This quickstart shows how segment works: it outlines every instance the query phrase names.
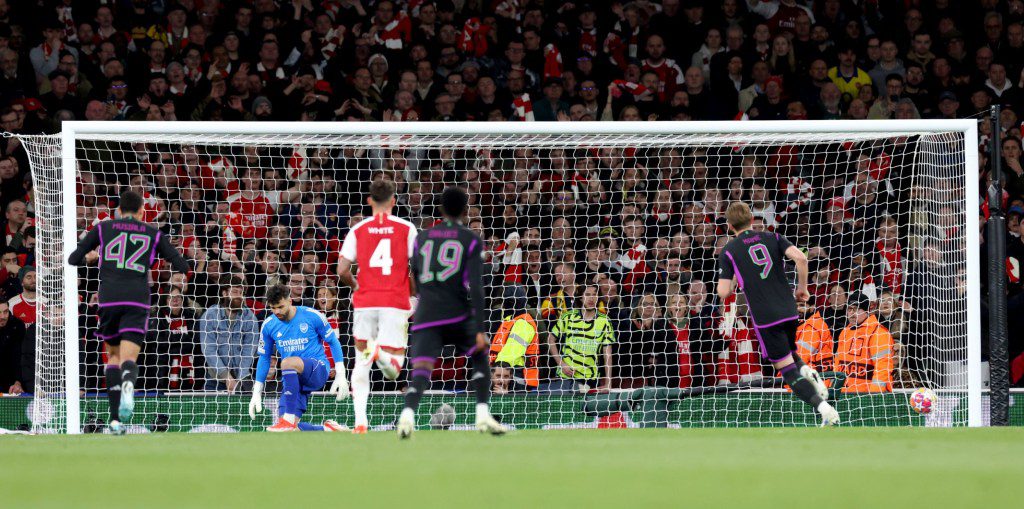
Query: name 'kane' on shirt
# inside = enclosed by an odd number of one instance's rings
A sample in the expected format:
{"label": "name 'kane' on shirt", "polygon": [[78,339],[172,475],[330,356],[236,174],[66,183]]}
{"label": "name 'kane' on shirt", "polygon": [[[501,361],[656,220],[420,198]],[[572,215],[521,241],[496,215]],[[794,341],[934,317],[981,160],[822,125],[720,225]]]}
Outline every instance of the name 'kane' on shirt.
{"label": "name 'kane' on shirt", "polygon": [[87,253],[97,249],[99,256],[99,300],[100,304],[131,303],[150,304],[150,269],[158,256],[169,262],[177,273],[188,273],[190,269],[188,263],[170,243],[166,235],[155,227],[131,218],[122,218],[100,222],[82,239],[68,261],[71,265],[82,266]]}
{"label": "name 'kane' on shirt", "polygon": [[738,279],[739,286],[745,295],[749,308],[750,318],[756,327],[765,327],[784,321],[795,319],[798,315],[792,288],[786,277],[785,268],[785,252],[792,244],[788,239],[776,233],[747,230],[729,241],[722,250],[719,260],[719,278],[724,279]]}

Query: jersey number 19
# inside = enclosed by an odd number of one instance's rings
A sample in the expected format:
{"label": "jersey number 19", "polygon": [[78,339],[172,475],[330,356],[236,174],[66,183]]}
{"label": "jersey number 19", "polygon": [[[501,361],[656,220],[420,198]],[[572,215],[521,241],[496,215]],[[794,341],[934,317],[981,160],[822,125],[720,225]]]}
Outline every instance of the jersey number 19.
{"label": "jersey number 19", "polygon": [[441,267],[441,271],[432,271],[433,260],[434,240],[428,240],[423,245],[419,251],[423,258],[423,265],[421,274],[418,277],[420,283],[427,283],[436,280],[439,282],[444,282],[459,272],[462,259],[462,244],[456,240],[446,240],[440,246],[437,253],[437,259],[438,263]]}

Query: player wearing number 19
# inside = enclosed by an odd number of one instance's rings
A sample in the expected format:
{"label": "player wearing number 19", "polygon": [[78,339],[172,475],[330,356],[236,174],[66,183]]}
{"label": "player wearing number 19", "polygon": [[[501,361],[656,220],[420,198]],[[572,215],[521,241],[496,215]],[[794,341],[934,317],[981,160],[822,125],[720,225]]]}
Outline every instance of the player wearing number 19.
{"label": "player wearing number 19", "polygon": [[[750,318],[760,345],[761,353],[778,371],[796,396],[814,408],[822,415],[822,426],[839,425],[839,415],[827,401],[828,392],[818,373],[804,363],[797,353],[796,334],[798,315],[795,299],[808,300],[807,281],[808,266],[806,256],[784,237],[776,233],[755,231],[751,229],[752,215],[748,204],[733,201],[726,210],[726,218],[730,229],[736,236],[726,244],[719,259],[719,277],[717,292],[723,303],[733,292],[733,277],[737,278],[748,303]],[[795,298],[785,274],[785,257],[796,264],[798,278]]]}
{"label": "player wearing number 19", "polygon": [[483,280],[483,240],[460,223],[469,201],[466,192],[459,187],[449,187],[442,193],[441,202],[444,221],[418,235],[411,265],[416,278],[419,301],[414,320],[411,346],[412,366],[411,379],[405,397],[405,405],[396,425],[400,439],[410,437],[415,428],[415,414],[424,393],[429,387],[433,368],[445,345],[453,345],[459,353],[471,359],[472,373],[469,385],[476,395],[476,427],[480,432],[501,435],[507,430],[493,418],[489,410],[490,385],[489,346],[486,335]]}
{"label": "player wearing number 19", "polygon": [[95,335],[105,342],[108,356],[105,375],[110,407],[110,431],[116,435],[124,432],[123,424],[130,419],[134,410],[134,388],[138,372],[136,361],[147,332],[151,302],[149,271],[157,256],[170,262],[174,271],[187,274],[190,270],[189,264],[174,248],[160,230],[141,221],[143,214],[143,199],[137,192],[125,191],[119,198],[118,219],[100,222],[83,238],[68,260],[71,265],[81,266],[99,259],[99,331]]}

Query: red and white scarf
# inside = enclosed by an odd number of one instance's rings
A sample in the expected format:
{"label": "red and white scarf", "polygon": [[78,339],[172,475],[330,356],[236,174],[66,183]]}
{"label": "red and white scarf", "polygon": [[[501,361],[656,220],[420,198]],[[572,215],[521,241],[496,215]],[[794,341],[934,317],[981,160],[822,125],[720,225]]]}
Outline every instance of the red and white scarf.
{"label": "red and white scarf", "polygon": [[346,27],[342,25],[338,25],[329,30],[324,36],[322,41],[323,45],[321,49],[321,53],[325,60],[330,60],[336,53],[338,47],[342,44],[346,30]]}
{"label": "red and white scarf", "polygon": [[515,112],[514,111],[514,116],[517,120],[526,121],[535,121],[533,110],[532,102],[528,93],[525,93],[514,99],[513,104]]}
{"label": "red and white scarf", "polygon": [[621,89],[630,92],[635,98],[640,96],[649,90],[643,85],[636,83],[629,82],[624,80],[614,80],[613,83]]}
{"label": "red and white scarf", "polygon": [[412,27],[411,22],[408,17],[404,12],[398,12],[392,20],[376,33],[375,39],[378,44],[382,44],[387,48],[393,50],[402,50],[405,44],[411,41],[411,35]]}
{"label": "red and white scarf", "polygon": [[76,42],[78,41],[76,24],[72,12],[72,6],[62,6],[57,8],[57,13],[58,21],[64,24],[64,31],[66,36],[66,40],[70,42]]}

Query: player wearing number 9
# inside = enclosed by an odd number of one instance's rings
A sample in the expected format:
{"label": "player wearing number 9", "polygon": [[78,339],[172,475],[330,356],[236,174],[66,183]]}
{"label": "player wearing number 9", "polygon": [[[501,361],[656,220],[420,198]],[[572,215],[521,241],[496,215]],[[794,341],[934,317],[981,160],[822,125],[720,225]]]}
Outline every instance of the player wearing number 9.
{"label": "player wearing number 9", "polygon": [[134,386],[138,372],[136,361],[148,329],[150,301],[149,271],[158,256],[171,264],[175,272],[188,274],[190,266],[159,229],[141,221],[144,215],[142,196],[132,191],[126,191],[119,197],[118,219],[100,222],[84,237],[67,261],[72,265],[81,266],[98,260],[100,285],[98,293],[99,330],[95,335],[106,343],[108,358],[105,374],[110,406],[110,432],[117,434],[123,433],[122,423],[130,419],[134,409]]}
{"label": "player wearing number 9", "polygon": [[[739,287],[744,293],[748,304],[750,319],[759,342],[762,356],[772,363],[797,397],[816,409],[822,415],[822,426],[839,424],[839,414],[827,401],[828,392],[818,373],[804,363],[797,353],[796,334],[798,315],[795,299],[806,301],[809,296],[807,289],[808,266],[805,254],[779,233],[759,232],[751,229],[752,215],[748,204],[733,201],[726,211],[727,222],[735,237],[726,244],[719,259],[719,277],[717,293],[723,303],[731,296],[734,286],[733,279],[737,278]],[[785,262],[787,258],[796,264],[798,281],[795,293],[785,276]]]}

